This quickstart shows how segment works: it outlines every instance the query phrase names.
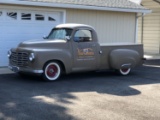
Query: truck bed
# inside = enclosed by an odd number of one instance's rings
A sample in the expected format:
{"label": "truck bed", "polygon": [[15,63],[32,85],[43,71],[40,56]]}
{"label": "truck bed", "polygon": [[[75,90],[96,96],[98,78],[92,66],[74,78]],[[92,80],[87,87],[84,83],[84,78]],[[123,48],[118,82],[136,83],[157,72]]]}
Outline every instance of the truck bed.
{"label": "truck bed", "polygon": [[138,52],[141,58],[143,58],[143,45],[141,44],[129,44],[123,45],[125,44],[121,45],[123,44],[116,45],[112,45],[100,44],[100,46],[102,53],[100,57],[100,61],[101,65],[100,63],[100,68],[105,69],[110,69],[111,65],[110,67],[110,55],[111,51],[118,49],[124,49],[133,50]]}

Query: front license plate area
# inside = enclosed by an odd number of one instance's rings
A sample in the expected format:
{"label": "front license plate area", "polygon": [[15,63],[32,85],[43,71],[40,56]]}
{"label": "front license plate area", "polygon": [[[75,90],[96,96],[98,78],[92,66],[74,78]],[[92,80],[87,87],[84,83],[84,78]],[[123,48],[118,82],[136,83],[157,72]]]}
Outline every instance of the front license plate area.
{"label": "front license plate area", "polygon": [[13,66],[12,69],[12,71],[17,72],[19,71],[19,68],[15,66]]}

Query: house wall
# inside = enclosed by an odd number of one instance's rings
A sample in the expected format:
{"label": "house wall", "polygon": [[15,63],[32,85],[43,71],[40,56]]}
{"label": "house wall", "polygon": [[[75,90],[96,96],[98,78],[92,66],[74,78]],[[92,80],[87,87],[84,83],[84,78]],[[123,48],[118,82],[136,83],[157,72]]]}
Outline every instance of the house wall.
{"label": "house wall", "polygon": [[136,23],[136,14],[134,13],[128,13],[116,12],[96,11],[72,9],[67,9],[66,12],[66,22],[69,23],[79,23],[86,24],[90,25],[94,27],[98,33],[98,38],[99,36],[100,43],[104,44],[107,43],[105,44],[128,43],[135,43],[136,39],[135,37]]}
{"label": "house wall", "polygon": [[152,13],[150,14],[145,15],[143,18],[139,18],[139,34],[137,35],[139,35],[138,39],[139,37],[139,42],[142,42],[144,45],[144,51],[145,53],[154,54],[160,54],[160,4],[157,3],[152,0],[143,0],[142,4],[143,6],[148,8],[152,10]]}

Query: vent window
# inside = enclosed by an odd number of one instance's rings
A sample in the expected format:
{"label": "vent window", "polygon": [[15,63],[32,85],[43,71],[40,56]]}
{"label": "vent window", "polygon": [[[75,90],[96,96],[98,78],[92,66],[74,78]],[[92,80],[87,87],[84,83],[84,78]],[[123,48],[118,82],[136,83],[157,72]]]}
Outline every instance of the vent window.
{"label": "vent window", "polygon": [[35,20],[40,21],[44,21],[44,17],[45,19],[44,15],[39,14],[35,14]]}
{"label": "vent window", "polygon": [[21,15],[21,19],[24,20],[31,20],[31,14],[29,13],[22,13]]}
{"label": "vent window", "polygon": [[12,19],[15,19],[16,21],[17,17],[17,13],[15,12],[8,12],[7,15],[9,17]]}
{"label": "vent window", "polygon": [[48,17],[48,21],[57,21],[52,17]]}

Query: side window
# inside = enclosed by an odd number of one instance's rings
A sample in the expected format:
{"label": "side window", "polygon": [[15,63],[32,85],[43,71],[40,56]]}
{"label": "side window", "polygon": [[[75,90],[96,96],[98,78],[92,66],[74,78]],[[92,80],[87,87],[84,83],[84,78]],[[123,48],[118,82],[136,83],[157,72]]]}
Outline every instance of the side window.
{"label": "side window", "polygon": [[1,10],[0,12],[0,20],[2,20],[2,14],[3,14]]}
{"label": "side window", "polygon": [[0,18],[2,15],[2,11],[0,11]]}
{"label": "side window", "polygon": [[0,21],[3,20],[2,15],[3,15],[2,11],[0,11]]}
{"label": "side window", "polygon": [[24,20],[31,20],[31,13],[21,13],[21,19]]}
{"label": "side window", "polygon": [[40,14],[35,14],[35,20],[40,21],[44,21],[45,18],[44,15]]}
{"label": "side window", "polygon": [[92,40],[92,34],[90,30],[80,30],[76,31],[76,32],[74,36],[74,41],[77,42],[88,42]]}
{"label": "side window", "polygon": [[7,12],[7,14],[8,18],[13,20],[17,20],[17,12]]}
{"label": "side window", "polygon": [[56,21],[54,18],[49,16],[48,19],[48,21]]}

